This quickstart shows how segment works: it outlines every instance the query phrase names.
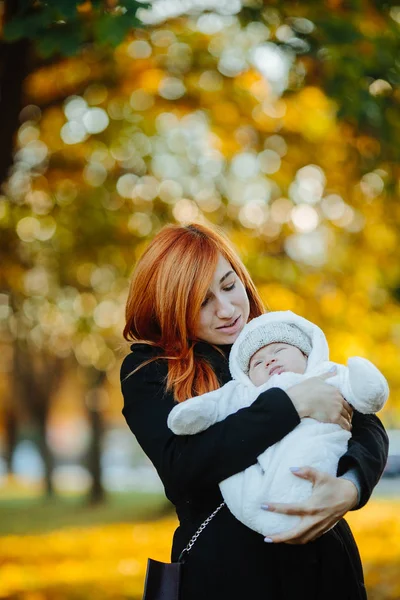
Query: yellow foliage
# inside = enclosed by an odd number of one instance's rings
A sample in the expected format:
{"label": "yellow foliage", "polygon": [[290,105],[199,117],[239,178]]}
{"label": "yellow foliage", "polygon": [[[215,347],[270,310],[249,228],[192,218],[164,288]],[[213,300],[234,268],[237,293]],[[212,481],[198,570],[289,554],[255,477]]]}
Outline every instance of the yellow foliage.
{"label": "yellow foliage", "polygon": [[362,341],[360,336],[348,331],[342,330],[336,330],[330,334],[328,339],[330,346],[332,359],[341,363],[346,363],[348,358],[352,356],[366,356],[366,345]]}
{"label": "yellow foliage", "polygon": [[75,93],[81,86],[100,78],[102,71],[102,66],[95,62],[88,64],[81,60],[77,57],[73,57],[42,67],[28,76],[25,81],[25,91],[32,101],[40,104],[47,101],[53,100],[55,96],[64,96]]}
{"label": "yellow foliage", "polygon": [[261,90],[262,89],[268,90],[268,86],[265,80],[260,73],[253,69],[251,69],[235,77],[235,85],[239,88],[247,90],[253,91],[258,88],[252,86],[260,86]]}
{"label": "yellow foliage", "polygon": [[235,125],[239,120],[239,113],[237,107],[234,103],[226,102],[221,102],[216,104],[212,107],[212,111],[214,119],[217,124],[231,125]]}
{"label": "yellow foliage", "polygon": [[161,82],[165,75],[164,71],[155,68],[153,69],[147,69],[141,73],[138,79],[138,89],[142,88],[149,93],[157,93]]}
{"label": "yellow foliage", "polygon": [[252,116],[257,125],[258,129],[263,132],[269,133],[270,132],[275,132],[279,127],[279,122],[276,118],[266,114],[262,108],[262,106],[258,105],[253,109]]}
{"label": "yellow foliage", "polygon": [[0,583],[0,598],[6,598],[12,593],[30,592],[54,588],[65,590],[65,595],[59,597],[68,598],[68,587],[76,589],[88,585],[93,589],[106,589],[113,593],[127,593],[139,597],[142,588],[146,564],[146,557],[151,556],[167,561],[169,557],[169,549],[172,533],[176,523],[173,518],[153,523],[141,523],[134,525],[121,524],[87,529],[66,529],[47,534],[33,536],[9,536],[0,538],[0,554],[2,558],[2,575]]}
{"label": "yellow foliage", "polygon": [[372,223],[364,228],[364,235],[370,247],[374,252],[378,252],[382,254],[385,254],[396,249],[398,245],[398,237],[396,231],[388,225],[381,223]]}
{"label": "yellow foliage", "polygon": [[239,253],[243,261],[246,262],[247,258],[254,255],[256,251],[257,245],[257,240],[243,233],[243,231],[233,230],[226,235]]}
{"label": "yellow foliage", "polygon": [[[2,576],[0,580],[0,598],[6,598],[19,593],[23,598],[33,600],[49,599],[55,589],[57,599],[67,600],[71,594],[86,590],[90,598],[110,598],[123,597],[140,598],[143,586],[147,557],[169,562],[172,535],[177,523],[174,518],[167,518],[156,522],[112,525],[82,529],[72,528],[39,535],[11,536],[0,538],[0,554],[2,558]],[[400,559],[400,521],[399,517],[400,503],[380,500],[371,502],[360,511],[349,513],[346,518],[351,526],[359,547],[363,562],[368,590],[376,600],[396,600],[400,594],[400,579],[398,573],[398,566]]]}
{"label": "yellow foliage", "polygon": [[374,156],[380,152],[380,144],[378,140],[368,137],[363,135],[358,137],[355,143],[356,147],[363,156],[368,157]]}
{"label": "yellow foliage", "polygon": [[286,288],[277,284],[266,284],[258,287],[263,302],[268,306],[270,310],[290,310],[303,315],[303,307],[298,305],[300,301],[298,296]]}
{"label": "yellow foliage", "polygon": [[364,509],[350,513],[345,517],[351,527],[359,547],[363,565],[367,589],[370,596],[377,600],[397,600],[400,596],[400,577],[399,573],[400,555],[400,533],[399,502],[381,500],[369,503]]}
{"label": "yellow foliage", "polygon": [[336,289],[336,290],[328,292],[322,296],[320,303],[322,313],[327,317],[330,318],[338,315],[345,311],[346,307],[347,299],[344,293],[340,290]]}
{"label": "yellow foliage", "polygon": [[305,138],[313,141],[317,141],[336,129],[335,110],[335,106],[333,102],[327,98],[323,92],[318,88],[310,86],[306,87],[293,97],[286,100],[287,108],[286,114],[283,118],[284,126],[289,130],[302,133]]}

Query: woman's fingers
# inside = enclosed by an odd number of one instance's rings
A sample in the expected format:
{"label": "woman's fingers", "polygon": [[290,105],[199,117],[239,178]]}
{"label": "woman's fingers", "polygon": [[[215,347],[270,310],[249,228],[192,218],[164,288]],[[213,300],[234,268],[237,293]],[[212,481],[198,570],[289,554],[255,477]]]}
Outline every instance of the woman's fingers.
{"label": "woman's fingers", "polygon": [[300,523],[289,531],[274,535],[263,539],[270,543],[285,543],[293,545],[298,545],[307,543],[316,539],[331,529],[338,522],[338,518],[334,516],[325,517],[321,520],[321,516],[315,515],[317,516],[307,516],[303,517]]}
{"label": "woman's fingers", "polygon": [[269,512],[276,512],[282,514],[301,516],[308,515],[313,511],[308,510],[305,505],[300,504],[278,503],[268,503],[268,505],[265,504],[260,507],[264,510],[266,510]]}
{"label": "woman's fingers", "polygon": [[350,416],[351,418],[353,415],[353,407],[345,400],[344,399],[343,405],[345,409],[346,409]]}
{"label": "woman's fingers", "polygon": [[311,480],[313,487],[318,480],[322,480],[325,474],[312,467],[308,466],[304,466],[299,468],[295,467],[290,469],[293,474],[301,478]]}
{"label": "woman's fingers", "polygon": [[281,534],[273,535],[265,539],[265,541],[275,543],[303,544],[315,539],[324,533],[324,528],[325,524],[322,524],[312,517],[302,519],[299,525],[291,530]]}
{"label": "woman's fingers", "polygon": [[[315,514],[315,508],[309,504],[293,503],[267,503],[260,507],[271,512],[277,512],[283,514],[302,516]],[[291,468],[291,472],[297,477],[311,481],[313,487],[318,480],[323,480],[324,474],[311,467],[306,466],[299,468],[295,467]]]}
{"label": "woman's fingers", "polygon": [[264,538],[265,541],[271,543],[295,543],[299,536],[303,531],[303,533],[309,529],[308,525],[305,526],[301,525],[281,534],[274,535]]}
{"label": "woman's fingers", "polygon": [[[340,395],[341,407],[341,414],[345,420],[347,420],[350,424],[352,417],[353,413],[353,409],[347,401]],[[337,374],[337,369],[334,365],[331,370],[317,377],[323,380],[327,380],[333,376]],[[350,431],[351,427],[345,426],[342,420],[339,424],[345,429]]]}
{"label": "woman's fingers", "polygon": [[289,531],[279,534],[271,536],[265,540],[268,541],[270,540],[274,543],[284,543],[296,545],[307,543],[316,539],[322,535],[334,525],[337,521],[337,519],[327,518],[326,517],[322,520],[317,516],[306,516],[308,517],[303,517],[299,525]]}
{"label": "woman's fingers", "polygon": [[350,421],[351,422],[353,415],[353,408],[348,404],[346,400],[344,400],[343,407],[347,414],[347,417]]}
{"label": "woman's fingers", "polygon": [[351,490],[347,489],[350,482],[343,480],[339,480],[332,476],[310,467],[303,467],[292,471],[294,475],[310,480],[313,485],[313,493],[310,499],[302,504],[269,503],[269,509],[274,512],[278,512],[301,517],[301,522],[295,527],[289,531],[265,538],[265,542],[286,543],[294,545],[304,544],[319,537],[335,525],[338,521],[355,503],[354,484],[350,485]]}
{"label": "woman's fingers", "polygon": [[307,525],[307,530],[299,531],[296,537],[291,540],[289,540],[285,543],[293,545],[298,545],[305,544],[316,539],[325,533],[327,529],[325,525],[324,529],[319,523],[317,527],[311,529]]}
{"label": "woman's fingers", "polygon": [[[348,426],[348,430],[351,431],[352,429],[352,422],[347,413],[341,413],[341,418],[346,422]],[[342,423],[338,423],[341,425],[342,427]]]}
{"label": "woman's fingers", "polygon": [[301,525],[296,533],[294,538],[286,541],[285,543],[294,545],[305,544],[318,538],[325,534],[328,531],[337,524],[338,520],[336,517],[325,518],[323,521],[311,518],[307,519],[309,520],[304,519]]}
{"label": "woman's fingers", "polygon": [[267,503],[271,511],[301,516],[301,521],[298,526],[289,531],[265,539],[265,541],[277,543],[304,544],[319,537],[335,525],[345,513],[357,504],[357,492],[354,484],[346,480],[339,479],[310,467],[304,467],[292,472],[298,476],[310,480],[313,484],[312,496],[302,504],[289,504]]}
{"label": "woman's fingers", "polygon": [[353,410],[349,403],[344,399],[342,405],[342,413],[344,417],[351,421],[353,414]]}
{"label": "woman's fingers", "polygon": [[341,414],[343,417],[344,418],[350,422],[351,420],[350,413],[343,407],[342,406]]}
{"label": "woman's fingers", "polygon": [[352,429],[352,425],[350,421],[346,418],[342,416],[338,419],[337,423],[343,428],[343,429],[349,431],[350,433]]}

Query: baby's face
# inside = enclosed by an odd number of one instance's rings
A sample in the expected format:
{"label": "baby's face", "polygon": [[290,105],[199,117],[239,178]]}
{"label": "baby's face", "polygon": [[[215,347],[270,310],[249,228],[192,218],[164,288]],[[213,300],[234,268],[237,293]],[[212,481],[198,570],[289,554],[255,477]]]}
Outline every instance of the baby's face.
{"label": "baby's face", "polygon": [[249,377],[254,385],[259,386],[267,381],[272,375],[284,372],[292,372],[302,374],[305,372],[307,364],[307,357],[297,347],[284,343],[278,342],[269,344],[261,348],[251,357],[249,367]]}

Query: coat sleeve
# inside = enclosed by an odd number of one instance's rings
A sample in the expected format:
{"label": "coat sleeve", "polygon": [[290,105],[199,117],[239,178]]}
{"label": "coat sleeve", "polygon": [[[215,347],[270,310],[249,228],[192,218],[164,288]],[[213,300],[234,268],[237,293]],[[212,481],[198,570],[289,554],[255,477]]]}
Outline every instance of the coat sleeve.
{"label": "coat sleeve", "polygon": [[376,415],[366,414],[362,414],[355,410],[353,415],[352,424],[353,422],[352,436],[349,442],[347,451],[341,458],[338,465],[338,477],[351,470],[355,470],[358,476],[358,480],[360,484],[360,501],[355,508],[360,508],[366,504],[370,497],[374,488],[379,480],[386,464],[388,453],[388,436],[380,420]]}
{"label": "coat sleeve", "polygon": [[154,465],[166,489],[167,495],[183,494],[190,495],[197,490],[209,487],[255,463],[258,455],[267,447],[281,439],[301,421],[288,395],[277,387],[262,393],[251,406],[242,409],[204,431],[195,435],[187,436],[176,436],[167,426],[168,414],[175,404],[172,394],[165,391],[165,382],[167,374],[167,365],[165,361],[158,360],[140,368],[136,373],[129,375],[135,368],[150,358],[149,354],[136,350],[124,359],[121,369],[121,383],[124,400],[123,415],[142,448]]}

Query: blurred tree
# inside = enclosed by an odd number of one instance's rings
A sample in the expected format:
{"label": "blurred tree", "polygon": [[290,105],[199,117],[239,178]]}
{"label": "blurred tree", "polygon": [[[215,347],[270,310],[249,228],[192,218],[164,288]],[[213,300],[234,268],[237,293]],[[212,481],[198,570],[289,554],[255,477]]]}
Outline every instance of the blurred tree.
{"label": "blurred tree", "polygon": [[[29,71],[29,56],[30,44],[27,39],[19,39],[14,43],[9,45],[0,40],[0,130],[1,134],[0,153],[0,185],[3,182],[12,163],[14,136],[19,124],[18,118],[22,105],[22,88],[24,80]],[[12,19],[16,12],[16,2],[7,1],[3,3],[3,23],[7,23]]]}
{"label": "blurred tree", "polygon": [[90,43],[99,46],[106,44],[117,46],[133,28],[142,27],[142,22],[137,16],[138,9],[148,7],[149,3],[132,0],[58,0],[51,2],[40,0],[22,0],[14,1],[4,0],[6,11],[9,5],[13,5],[13,12],[6,21],[4,29],[4,36],[7,41],[12,42],[22,39],[29,39],[33,41],[39,54],[45,58],[55,55],[73,56],[79,52],[83,44]]}
{"label": "blurred tree", "polygon": [[107,396],[104,390],[104,385],[106,377],[105,371],[100,371],[93,368],[86,369],[88,390],[86,396],[86,405],[88,413],[88,417],[91,428],[91,437],[87,460],[88,469],[92,477],[92,483],[89,498],[91,504],[101,503],[104,499],[104,489],[102,484],[101,471],[101,441],[104,428],[103,420],[104,400],[104,396]]}
{"label": "blurred tree", "polygon": [[[309,85],[321,87],[329,97],[335,100],[338,108],[337,117],[349,125],[354,133],[363,133],[378,140],[375,149],[359,153],[360,168],[366,172],[386,160],[398,164],[400,159],[400,150],[397,141],[400,134],[400,66],[397,58],[400,51],[400,8],[396,0],[366,0],[331,0],[307,2],[277,0],[270,2],[256,3],[256,8],[245,8],[242,12],[243,22],[258,21],[271,24],[277,33],[277,45],[295,53],[298,57],[297,63],[302,69]],[[390,184],[394,186],[398,173],[397,169],[391,176]],[[298,78],[292,82],[292,89],[296,89],[299,82]]]}
{"label": "blurred tree", "polygon": [[[0,155],[0,186],[6,177],[13,160],[14,138],[19,125],[19,116],[24,102],[23,93],[23,83],[29,73],[41,68],[53,56],[71,56],[77,54],[84,46],[100,47],[115,46],[123,40],[129,30],[142,25],[136,14],[138,9],[149,5],[132,0],[80,2],[60,1],[51,3],[26,0],[4,0],[0,5],[0,37],[0,130],[1,134]],[[24,350],[16,343],[14,347],[13,391],[18,393],[12,402],[6,404],[5,413],[7,427],[6,460],[10,469],[17,436],[17,409],[15,402],[18,398],[27,405],[34,420],[40,428],[40,451],[45,465],[47,494],[53,494],[51,479],[53,463],[45,432],[47,416],[54,388],[47,380],[46,369],[38,372]],[[101,495],[97,447],[99,443],[94,439],[92,444],[91,461],[93,482],[92,499],[100,499]],[[6,255],[15,249],[15,239],[10,243],[10,236],[3,236],[3,249]],[[13,303],[19,303],[12,287],[2,287],[1,292],[14,293]],[[23,268],[27,267],[26,258],[20,256]],[[93,428],[94,434],[98,435],[98,427]],[[92,425],[96,419],[91,418]]]}
{"label": "blurred tree", "polygon": [[[294,91],[300,87],[305,74],[309,84],[321,86],[328,95],[338,102],[338,115],[355,130],[377,139],[379,144],[358,155],[363,170],[369,171],[381,160],[399,161],[400,153],[397,142],[399,135],[400,69],[397,58],[400,48],[399,24],[400,12],[396,0],[382,2],[378,0],[358,1],[326,0],[322,2],[275,1],[246,5],[239,14],[243,23],[265,23],[274,34],[276,45],[297,56],[296,67],[288,90]],[[51,3],[28,0],[3,0],[3,41],[0,46],[0,55],[3,54],[3,74],[0,80],[0,115],[7,115],[0,127],[4,137],[0,155],[0,183],[4,180],[6,172],[11,163],[11,143],[17,124],[16,116],[21,105],[21,86],[25,75],[37,65],[38,57],[75,56],[85,47],[116,46],[124,40],[130,31],[143,25],[137,15],[138,10],[151,5],[133,0],[58,1]],[[391,173],[391,186],[395,185],[397,173]],[[35,48],[34,58],[29,49],[29,40]]]}
{"label": "blurred tree", "polygon": [[51,402],[62,378],[64,363],[57,357],[43,351],[35,356],[27,349],[22,347],[22,344],[17,342],[14,346],[14,362],[12,372],[12,388],[15,401],[25,402],[27,411],[32,415],[37,431],[36,437],[38,448],[44,467],[45,492],[48,497],[54,496],[53,478],[54,462],[52,453],[48,443],[47,424]]}
{"label": "blurred tree", "polygon": [[123,40],[131,29],[143,26],[137,15],[138,8],[146,8],[149,4],[130,0],[96,0],[88,1],[58,0],[54,2],[47,2],[40,0],[3,0],[0,4],[0,120],[1,141],[0,148],[0,187],[12,162],[13,139],[18,125],[18,118],[23,102],[23,81],[30,72],[54,56],[72,56],[78,54],[84,45],[99,47],[110,45],[115,46]]}
{"label": "blurred tree", "polygon": [[[278,2],[251,16],[247,8],[238,18],[212,14],[182,19],[132,34],[113,51],[89,47],[77,55],[35,69],[25,80],[26,105],[16,137],[14,163],[0,202],[0,243],[6,259],[0,268],[4,276],[2,333],[3,345],[9,347],[23,323],[23,337],[34,354],[47,350],[62,359],[71,356],[86,370],[98,374],[99,384],[89,382],[89,415],[95,432],[100,432],[103,409],[99,387],[105,376],[112,382],[118,368],[128,275],[136,259],[158,227],[169,221],[186,222],[199,219],[222,225],[241,251],[267,303],[273,308],[293,309],[318,322],[328,333],[334,359],[345,361],[350,354],[368,355],[390,378],[395,394],[400,388],[399,335],[400,309],[393,290],[399,287],[400,269],[397,252],[397,234],[400,217],[393,186],[398,165],[392,139],[383,135],[364,118],[350,119],[345,94],[332,99],[327,92],[327,81],[347,63],[351,44],[337,44],[334,49],[339,58],[327,63],[324,54],[325,39],[335,42],[310,20],[319,3],[293,3],[283,8]],[[360,32],[375,27],[374,3],[364,3],[360,10]],[[342,19],[345,28],[355,15],[339,2],[324,2],[335,18]],[[93,439],[93,479],[98,482],[99,437]],[[349,73],[342,87],[357,89],[360,70]],[[397,14],[387,7],[383,18],[398,28]],[[376,105],[386,119],[388,97]],[[18,308],[11,308],[8,295],[18,293]],[[398,89],[393,81],[391,102],[398,103]],[[393,420],[399,417],[393,402]],[[375,78],[382,72],[378,61]]]}
{"label": "blurred tree", "polygon": [[14,453],[18,439],[18,431],[19,421],[16,410],[14,406],[14,398],[12,386],[10,384],[9,389],[8,397],[3,398],[2,417],[4,424],[4,457],[7,475],[12,475],[13,472],[12,463]]}

